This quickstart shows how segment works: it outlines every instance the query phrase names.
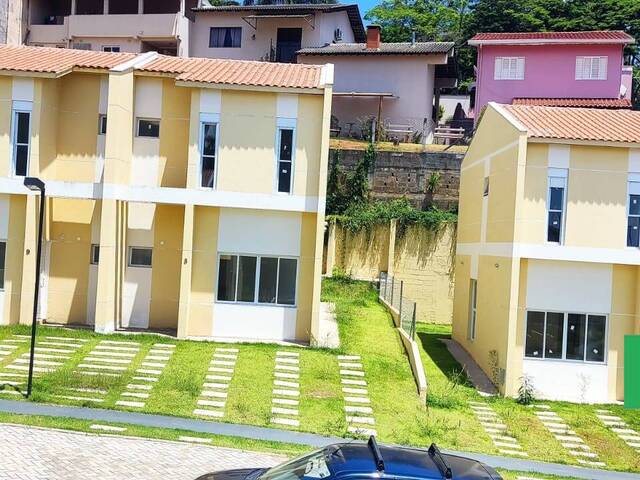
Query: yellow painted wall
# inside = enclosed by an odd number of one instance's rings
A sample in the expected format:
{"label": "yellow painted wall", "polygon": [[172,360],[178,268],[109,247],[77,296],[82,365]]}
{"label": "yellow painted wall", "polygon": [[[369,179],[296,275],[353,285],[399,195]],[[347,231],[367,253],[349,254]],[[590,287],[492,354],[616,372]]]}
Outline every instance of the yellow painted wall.
{"label": "yellow painted wall", "polygon": [[274,190],[276,123],[276,94],[254,92],[223,90],[221,94],[221,111],[217,186],[219,190],[237,192],[270,194]]}
{"label": "yellow painted wall", "polygon": [[51,248],[48,285],[47,314],[47,321],[55,323],[86,324],[88,275],[90,258],[91,232],[91,222],[97,202],[90,200],[84,200],[53,198],[48,202],[50,225]]}
{"label": "yellow painted wall", "polygon": [[8,76],[0,76],[0,176],[8,176],[10,172],[10,143],[11,121],[12,97],[12,77]]}
{"label": "yellow painted wall", "polygon": [[488,207],[486,231],[486,242],[513,242],[515,231],[516,205],[519,147],[517,143],[506,150],[491,156],[490,173],[490,191],[488,197]]}
{"label": "yellow painted wall", "polygon": [[638,317],[637,303],[638,284],[640,268],[636,266],[624,265],[613,265],[612,288],[612,300],[611,313],[608,320],[608,352],[607,361],[609,377],[609,401],[624,400],[624,336],[634,334],[635,324]]}
{"label": "yellow painted wall", "polygon": [[524,243],[535,243],[540,244],[546,242],[546,229],[548,173],[548,144],[529,143],[527,147],[524,193],[520,218],[520,235],[517,240]]}
{"label": "yellow painted wall", "polygon": [[[60,100],[60,89],[63,79],[36,79],[35,84],[40,86],[42,94],[39,103],[34,103],[32,134],[34,142],[38,139],[38,143],[32,152],[38,151],[37,156],[31,155],[31,164],[30,169],[32,173],[36,173],[46,179],[55,179],[55,167],[58,141],[57,136],[60,128],[79,128],[81,131],[83,127],[61,122],[59,106]],[[84,101],[91,102],[91,97],[83,97]],[[39,111],[36,110],[39,105]]]}
{"label": "yellow painted wall", "polygon": [[296,340],[305,342],[309,341],[311,334],[311,320],[313,304],[313,288],[315,276],[322,273],[314,271],[315,267],[315,261],[316,215],[311,213],[303,213],[301,223],[300,248],[300,256],[298,269],[297,302],[296,335]]}
{"label": "yellow painted wall", "polygon": [[182,227],[184,219],[184,207],[180,205],[157,205],[155,210],[154,227],[154,239],[152,267],[151,300],[150,304],[149,327],[161,329],[173,329],[177,328],[180,280],[182,238]]}
{"label": "yellow painted wall", "polygon": [[468,328],[469,312],[469,303],[471,271],[471,256],[458,254],[455,258],[455,273],[454,294],[452,324],[452,338],[462,345],[466,345],[466,340],[469,334]]}
{"label": "yellow painted wall", "polygon": [[74,73],[58,79],[59,87],[59,104],[57,138],[57,154],[54,165],[55,171],[51,178],[59,180],[86,182],[93,182],[95,178],[97,151],[98,119],[101,75],[78,73]]}
{"label": "yellow painted wall", "polygon": [[20,307],[24,249],[24,244],[26,201],[26,196],[22,195],[10,195],[8,238],[5,259],[5,280],[4,284],[5,296],[2,323],[7,324],[18,324],[20,317]]}
{"label": "yellow painted wall", "polygon": [[173,79],[164,79],[162,89],[162,113],[160,131],[164,132],[160,137],[160,154],[159,185],[163,187],[175,187],[184,188],[186,184],[188,147],[189,143],[189,129],[191,94],[191,90],[183,87],[176,87]]}
{"label": "yellow painted wall", "polygon": [[372,280],[377,278],[380,272],[388,270],[389,236],[389,225],[374,226],[370,231],[352,232],[337,225],[336,230],[336,261],[335,266],[355,278],[359,279]]}
{"label": "yellow painted wall", "polygon": [[219,215],[219,209],[210,207],[195,207],[194,216],[193,249],[192,274],[191,285],[189,330],[185,335],[194,336],[211,336],[213,320],[213,306],[215,295],[217,276],[217,246]]}
{"label": "yellow painted wall", "polygon": [[322,133],[323,97],[318,95],[299,95],[297,131],[294,173],[293,193],[297,195],[318,196]]}
{"label": "yellow painted wall", "polygon": [[133,145],[134,75],[131,71],[124,73],[113,73],[109,74],[108,105],[107,115],[108,119],[105,152],[104,182],[109,183],[125,184],[129,182]]}
{"label": "yellow painted wall", "polygon": [[[579,146],[573,145],[571,149],[571,155],[568,188],[565,244],[569,246],[620,248],[626,248],[626,237],[627,221],[626,216],[628,169],[628,149],[624,148]],[[611,232],[618,232],[617,236]]]}

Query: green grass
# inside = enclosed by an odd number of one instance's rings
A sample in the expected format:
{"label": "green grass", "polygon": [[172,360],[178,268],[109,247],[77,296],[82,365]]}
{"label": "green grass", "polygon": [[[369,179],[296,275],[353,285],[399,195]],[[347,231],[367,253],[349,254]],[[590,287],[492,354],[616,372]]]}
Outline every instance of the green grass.
{"label": "green grass", "polygon": [[[335,303],[342,345],[336,352],[317,348],[295,349],[300,352],[300,430],[325,435],[348,436],[336,354],[356,354],[362,357],[378,434],[380,441],[427,447],[432,441],[445,448],[494,454],[500,453],[468,407],[468,401],[481,399],[440,340],[450,336],[450,326],[418,325],[417,337],[429,385],[427,405],[420,401],[403,346],[387,312],[377,301],[377,293],[369,283],[329,278],[323,282],[322,300]],[[215,346],[229,346],[208,342],[180,341],[157,335],[100,335],[91,331],[41,327],[38,335],[68,336],[88,340],[59,370],[36,377],[32,401],[140,411],[115,405],[140,363],[154,343],[176,343],[175,351],[147,400],[143,412],[192,418]],[[275,351],[295,348],[268,344],[238,344],[239,353],[234,376],[229,387],[225,416],[221,421],[270,427]],[[611,469],[640,472],[640,456],[598,422],[593,410],[600,407],[555,402],[552,407],[591,447]],[[529,409],[508,398],[485,399],[505,421],[511,435],[515,436],[532,459],[573,464],[578,464],[542,425]],[[75,373],[77,364],[102,339],[126,340],[128,336],[140,343],[140,349],[131,366],[121,377],[87,376]],[[103,403],[81,402],[60,398],[61,394],[70,394],[64,387],[104,389],[108,392]],[[614,405],[605,407],[626,419],[631,428],[640,429],[640,414]],[[0,339],[29,332],[26,326],[0,327]],[[25,342],[12,355],[0,358],[0,370],[29,348]],[[6,398],[19,399],[17,395],[1,395]]]}

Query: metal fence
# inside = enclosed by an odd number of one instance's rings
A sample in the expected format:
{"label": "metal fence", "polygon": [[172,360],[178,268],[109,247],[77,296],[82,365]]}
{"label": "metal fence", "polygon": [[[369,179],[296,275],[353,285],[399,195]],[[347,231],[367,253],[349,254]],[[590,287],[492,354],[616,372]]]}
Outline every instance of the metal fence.
{"label": "metal fence", "polygon": [[381,272],[379,278],[379,297],[399,312],[400,322],[400,327],[411,339],[415,339],[416,325],[416,303],[407,298],[403,294],[404,286],[404,282],[396,279],[385,272]]}

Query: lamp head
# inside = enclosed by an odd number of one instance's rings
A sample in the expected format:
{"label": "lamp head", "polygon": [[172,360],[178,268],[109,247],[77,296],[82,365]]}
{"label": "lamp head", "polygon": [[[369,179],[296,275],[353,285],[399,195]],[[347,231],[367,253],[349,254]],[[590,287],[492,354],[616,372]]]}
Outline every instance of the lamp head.
{"label": "lamp head", "polygon": [[30,190],[35,191],[44,191],[45,185],[43,181],[36,177],[25,177],[24,181],[24,185]]}

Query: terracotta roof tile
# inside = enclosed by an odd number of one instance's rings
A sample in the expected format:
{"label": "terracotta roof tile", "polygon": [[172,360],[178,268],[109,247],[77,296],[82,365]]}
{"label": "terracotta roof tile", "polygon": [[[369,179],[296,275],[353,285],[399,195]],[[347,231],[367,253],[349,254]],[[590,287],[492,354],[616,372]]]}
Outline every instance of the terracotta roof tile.
{"label": "terracotta roof tile", "polygon": [[322,66],[311,65],[217,59],[183,58],[160,56],[158,58],[139,68],[140,71],[167,73],[175,74],[177,80],[184,81],[222,84],[290,88],[320,88]]}
{"label": "terracotta roof tile", "polygon": [[640,143],[640,111],[585,108],[572,108],[518,105],[501,105],[505,110],[524,126],[529,137],[555,139],[616,142],[625,143]]}
{"label": "terracotta roof tile", "polygon": [[399,43],[385,42],[380,44],[380,48],[374,49],[366,48],[366,43],[339,43],[331,44],[320,47],[309,47],[301,49],[297,53],[303,55],[423,55],[449,53],[454,47],[454,42],[403,42]]}
{"label": "terracotta roof tile", "polygon": [[111,53],[82,50],[39,47],[14,46],[0,45],[0,70],[59,74],[74,68],[87,68],[108,69],[134,58],[136,54],[126,53]]}
{"label": "terracotta roof tile", "polygon": [[622,31],[577,31],[575,32],[523,32],[501,33],[478,33],[468,41],[471,44],[486,43],[495,43],[493,42],[506,43],[513,42],[515,43],[549,41],[563,43],[581,42],[608,43],[634,43],[634,38]]}
{"label": "terracotta roof tile", "polygon": [[610,108],[614,109],[625,108],[631,108],[633,103],[628,99],[598,98],[513,98],[512,105],[532,105],[543,106],[566,107],[602,108]]}

